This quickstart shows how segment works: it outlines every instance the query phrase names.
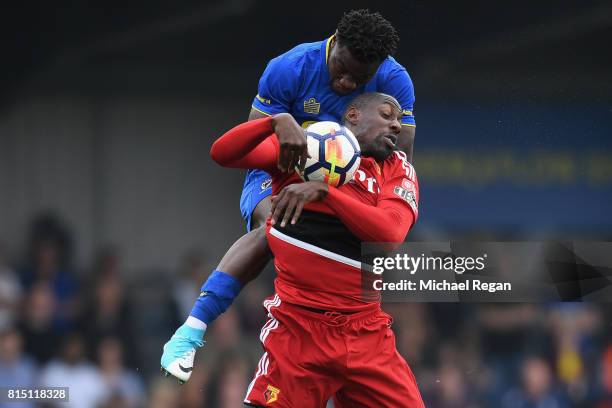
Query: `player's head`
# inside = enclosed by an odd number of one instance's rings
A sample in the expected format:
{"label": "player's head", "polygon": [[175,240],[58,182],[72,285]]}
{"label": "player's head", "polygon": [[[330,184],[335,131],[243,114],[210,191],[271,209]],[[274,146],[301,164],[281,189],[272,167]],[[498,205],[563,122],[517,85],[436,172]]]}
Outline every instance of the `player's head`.
{"label": "player's head", "polygon": [[366,83],[376,72],[382,61],[395,52],[399,43],[399,38],[396,31],[392,25],[378,13],[373,13],[366,9],[350,11],[344,14],[338,25],[336,33],[330,43],[328,59],[328,68],[331,80],[330,85],[333,91],[341,95],[347,95]]}
{"label": "player's head", "polygon": [[372,157],[378,161],[384,161],[394,150],[401,128],[402,110],[398,101],[392,96],[381,93],[365,93],[354,98],[349,104],[344,116],[344,124],[353,132],[359,143],[363,157]]}

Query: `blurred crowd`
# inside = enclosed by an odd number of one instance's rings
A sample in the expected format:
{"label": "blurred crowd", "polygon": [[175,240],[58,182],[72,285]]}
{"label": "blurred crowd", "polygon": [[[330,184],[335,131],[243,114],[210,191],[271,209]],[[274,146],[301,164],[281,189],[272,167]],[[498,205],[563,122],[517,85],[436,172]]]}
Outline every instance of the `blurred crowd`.
{"label": "blurred crowd", "polygon": [[[159,360],[163,344],[188,314],[203,282],[221,254],[210,259],[197,252],[189,252],[176,271],[156,271],[131,275],[123,267],[120,249],[102,247],[89,267],[76,269],[73,264],[73,241],[67,227],[54,216],[42,216],[33,222],[22,254],[9,254],[0,242],[0,387],[65,386],[70,388],[70,404],[40,404],[21,402],[20,407],[49,406],[68,406],[82,408],[185,407],[239,407],[262,350],[258,334],[265,317],[260,301],[272,292],[272,271],[268,271],[245,289],[232,307],[208,329],[205,348],[197,355],[197,363],[189,383],[181,386],[159,374]],[[427,406],[431,408],[480,407],[546,408],[579,407],[612,408],[612,311],[609,305],[581,303],[533,304],[513,304],[391,303],[383,306],[393,317],[398,349],[412,367]],[[15,403],[0,402],[0,408],[15,407]]]}

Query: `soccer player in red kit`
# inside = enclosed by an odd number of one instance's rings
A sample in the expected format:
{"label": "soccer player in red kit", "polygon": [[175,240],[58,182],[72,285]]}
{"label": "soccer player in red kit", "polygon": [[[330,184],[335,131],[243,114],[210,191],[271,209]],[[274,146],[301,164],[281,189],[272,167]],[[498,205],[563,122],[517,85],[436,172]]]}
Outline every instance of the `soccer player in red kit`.
{"label": "soccer player in red kit", "polygon": [[335,407],[424,407],[413,373],[396,349],[394,335],[390,328],[391,318],[380,309],[380,297],[364,299],[361,276],[360,246],[363,241],[401,243],[418,216],[418,184],[415,172],[403,153],[394,150],[401,125],[402,110],[394,97],[379,93],[368,93],[357,97],[350,103],[345,116],[345,124],[356,136],[362,152],[361,164],[353,180],[337,189],[320,182],[303,182],[297,173],[281,171],[277,166],[283,136],[278,131],[294,120],[289,114],[283,114],[244,123],[230,130],[215,142],[211,150],[212,159],[226,167],[263,169],[272,176],[273,194],[277,194],[273,204],[273,213],[267,225],[268,244],[274,255],[276,272],[275,295],[263,301],[269,317],[261,332],[260,339],[265,350],[245,398],[246,405],[266,407],[324,407],[329,398],[334,397]]}

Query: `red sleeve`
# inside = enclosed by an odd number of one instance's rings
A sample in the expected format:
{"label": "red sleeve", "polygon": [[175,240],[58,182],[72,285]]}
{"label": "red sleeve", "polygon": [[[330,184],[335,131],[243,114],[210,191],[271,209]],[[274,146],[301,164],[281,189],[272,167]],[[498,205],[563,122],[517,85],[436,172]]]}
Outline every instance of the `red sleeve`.
{"label": "red sleeve", "polygon": [[399,243],[404,241],[410,228],[414,223],[418,215],[418,182],[413,168],[408,162],[406,167],[398,160],[390,177],[382,184],[376,207],[369,205],[344,193],[336,188],[330,186],[328,195],[325,202],[334,212],[337,217],[356,235],[362,240],[368,242],[386,242]]}
{"label": "red sleeve", "polygon": [[233,128],[224,134],[213,143],[210,153],[212,159],[222,166],[231,168],[260,169],[272,173],[277,170],[277,165],[279,148],[276,136],[273,132],[271,117],[267,117],[246,122],[239,125]]}

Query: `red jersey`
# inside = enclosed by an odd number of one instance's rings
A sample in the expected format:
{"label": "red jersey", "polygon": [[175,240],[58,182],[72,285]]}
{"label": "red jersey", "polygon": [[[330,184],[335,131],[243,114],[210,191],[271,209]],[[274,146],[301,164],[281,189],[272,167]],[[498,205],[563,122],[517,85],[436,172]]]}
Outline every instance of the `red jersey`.
{"label": "red jersey", "polygon": [[[328,195],[321,201],[306,204],[298,223],[280,228],[280,223],[273,226],[268,222],[267,231],[268,243],[274,255],[277,274],[275,288],[283,302],[324,310],[354,312],[379,306],[379,299],[366,299],[363,295],[361,265],[361,242],[403,242],[410,228],[418,216],[419,189],[416,173],[403,152],[395,152],[381,164],[372,158],[362,157],[359,168],[350,182],[337,188],[330,186]],[[265,118],[241,124],[227,132],[212,145],[211,157],[223,166],[241,168],[258,168],[271,174],[273,194],[277,194],[282,188],[290,184],[304,182],[296,172],[282,173],[277,167],[279,152],[279,142],[273,131],[271,118]]]}

